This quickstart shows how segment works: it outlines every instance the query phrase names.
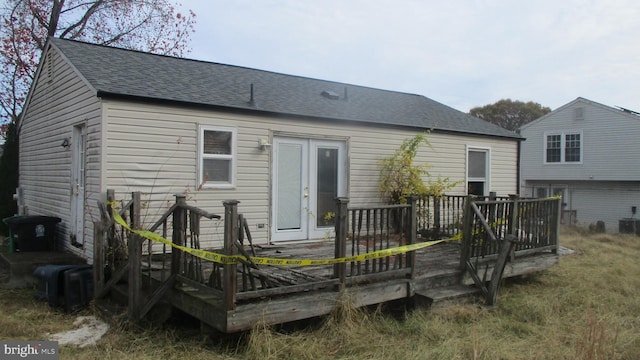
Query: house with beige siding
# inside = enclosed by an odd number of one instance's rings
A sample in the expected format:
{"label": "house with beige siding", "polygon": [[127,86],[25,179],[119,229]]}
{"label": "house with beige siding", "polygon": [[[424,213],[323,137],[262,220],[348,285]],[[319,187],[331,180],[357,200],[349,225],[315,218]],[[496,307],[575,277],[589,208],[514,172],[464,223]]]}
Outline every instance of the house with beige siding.
{"label": "house with beige siding", "polygon": [[[239,200],[239,210],[247,219],[255,243],[278,243],[330,237],[329,217],[336,197],[349,197],[351,207],[382,204],[378,189],[380,159],[390,156],[404,140],[429,130],[430,147],[421,149],[415,161],[429,163],[432,178],[445,177],[460,182],[452,194],[512,194],[518,191],[518,153],[521,136],[417,94],[416,95],[229,65],[171,57],[59,39],[48,41],[21,120],[20,145],[20,183],[24,213],[57,216],[62,219],[59,238],[64,248],[89,258],[92,253],[93,221],[100,217],[96,202],[105,200],[107,188],[124,198],[133,191],[143,192],[143,220],[151,224],[173,203],[175,194],[185,194],[188,203],[213,213],[223,213],[223,200]],[[222,225],[213,219],[203,225],[201,240],[205,247],[218,245],[222,238]]]}
{"label": "house with beige siding", "polygon": [[558,195],[563,198],[562,221],[567,224],[576,224],[584,226],[595,225],[600,221],[604,222],[606,231],[618,232],[622,221],[623,231],[627,223],[636,224],[640,205],[640,159],[634,156],[640,134],[640,113],[628,109],[611,107],[579,97],[521,128],[521,135],[526,138],[522,145],[522,196],[539,197]]}

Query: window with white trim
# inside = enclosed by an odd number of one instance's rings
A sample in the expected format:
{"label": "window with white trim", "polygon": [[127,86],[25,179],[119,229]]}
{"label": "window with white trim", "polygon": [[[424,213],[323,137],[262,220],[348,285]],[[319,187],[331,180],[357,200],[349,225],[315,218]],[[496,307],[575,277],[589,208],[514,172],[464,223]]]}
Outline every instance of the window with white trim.
{"label": "window with white trim", "polygon": [[580,163],[582,160],[582,132],[561,132],[559,133],[549,133],[545,134],[545,163]]}
{"label": "window with white trim", "polygon": [[490,171],[490,154],[489,149],[477,148],[473,148],[469,147],[467,153],[467,191],[468,195],[484,196],[489,193]]}
{"label": "window with white trim", "polygon": [[236,130],[228,128],[204,126],[201,126],[199,132],[199,147],[198,158],[199,162],[198,181],[198,188],[235,188],[236,151]]}

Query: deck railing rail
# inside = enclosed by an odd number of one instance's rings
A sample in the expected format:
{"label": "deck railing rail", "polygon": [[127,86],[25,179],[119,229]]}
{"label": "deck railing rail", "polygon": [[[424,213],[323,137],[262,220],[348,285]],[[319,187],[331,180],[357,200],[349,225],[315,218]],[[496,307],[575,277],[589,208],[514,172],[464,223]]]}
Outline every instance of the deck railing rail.
{"label": "deck railing rail", "polygon": [[[430,235],[459,241],[461,245],[460,267],[469,272],[479,286],[486,292],[488,264],[502,263],[521,255],[558,250],[559,199],[480,198],[453,196],[424,198],[410,197],[407,204],[366,207],[350,207],[348,198],[337,198],[333,223],[334,259],[359,257],[355,260],[343,261],[328,265],[317,265],[323,270],[312,273],[298,267],[267,264],[257,265],[252,259],[256,253],[247,221],[238,211],[239,201],[225,201],[223,217],[186,204],[185,196],[177,195],[176,200],[147,230],[169,240],[169,244],[156,242],[116,224],[111,216],[116,195],[110,190],[107,194],[107,204],[101,207],[102,221],[95,224],[96,249],[94,253],[96,296],[103,297],[122,279],[128,283],[129,319],[139,320],[173,288],[209,294],[220,299],[225,310],[234,310],[238,303],[260,298],[324,289],[339,291],[358,284],[402,278],[411,279],[415,276],[416,251],[377,258],[364,255],[384,250],[417,243],[420,230],[430,230]],[[230,256],[240,255],[239,262],[231,263],[211,261],[194,255],[192,249],[201,251],[201,222],[203,218],[222,219],[224,223],[223,248],[206,250]],[[142,229],[140,192],[134,192],[130,201],[122,202],[118,212],[131,229]],[[482,264],[487,265],[482,279],[479,274]]]}

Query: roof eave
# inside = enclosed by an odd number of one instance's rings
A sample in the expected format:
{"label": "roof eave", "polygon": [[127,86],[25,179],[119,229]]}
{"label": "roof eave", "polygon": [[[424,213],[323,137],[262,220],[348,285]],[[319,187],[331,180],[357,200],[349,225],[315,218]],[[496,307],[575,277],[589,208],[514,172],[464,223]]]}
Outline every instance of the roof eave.
{"label": "roof eave", "polygon": [[204,103],[179,100],[154,98],[128,94],[117,93],[101,90],[97,90],[97,97],[141,102],[155,104],[167,104],[177,106],[184,106],[202,109],[212,109],[243,113],[258,113],[274,117],[289,116],[297,118],[315,119],[372,124],[383,126],[387,126],[405,128],[411,128],[423,130],[429,130],[440,133],[462,134],[487,137],[508,139],[520,141],[526,140],[521,135],[514,133],[513,135],[499,134],[490,134],[477,132],[443,128],[431,128],[414,125],[385,123],[358,119],[336,118],[323,117],[303,114],[278,112],[261,109],[254,107],[248,102],[246,107],[234,107],[226,105],[204,104]]}

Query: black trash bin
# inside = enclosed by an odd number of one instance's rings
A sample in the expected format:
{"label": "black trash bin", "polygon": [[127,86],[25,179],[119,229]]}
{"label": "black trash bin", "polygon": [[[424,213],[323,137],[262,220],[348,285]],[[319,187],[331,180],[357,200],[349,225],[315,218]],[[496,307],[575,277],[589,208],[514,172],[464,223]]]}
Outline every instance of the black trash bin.
{"label": "black trash bin", "polygon": [[9,218],[4,219],[10,230],[11,235],[10,242],[10,248],[14,251],[29,252],[55,250],[56,228],[57,224],[62,220],[58,217],[42,216],[14,216]]}
{"label": "black trash bin", "polygon": [[38,280],[38,287],[35,297],[40,300],[46,300],[51,307],[59,307],[64,306],[65,311],[69,313],[82,308],[89,304],[94,295],[93,290],[93,278],[92,265],[46,265],[35,268],[34,275]]}

